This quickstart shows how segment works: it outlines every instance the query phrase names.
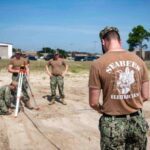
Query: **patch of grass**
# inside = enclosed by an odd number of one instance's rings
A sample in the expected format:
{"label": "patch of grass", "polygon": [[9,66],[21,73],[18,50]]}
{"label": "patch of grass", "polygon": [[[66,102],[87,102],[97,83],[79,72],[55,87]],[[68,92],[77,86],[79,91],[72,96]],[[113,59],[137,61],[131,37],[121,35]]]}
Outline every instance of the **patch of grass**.
{"label": "patch of grass", "polygon": [[69,67],[69,71],[73,73],[77,73],[89,71],[91,63],[92,62],[70,62],[68,63]]}
{"label": "patch of grass", "polygon": [[[89,61],[80,62],[78,61],[66,61],[66,62],[69,66],[69,72],[75,73],[88,72],[90,68],[91,62]],[[45,65],[49,62],[44,60],[39,60],[37,61],[30,61],[30,69],[31,73],[33,71],[40,71],[45,72]],[[9,64],[9,60],[0,60],[0,71],[3,70],[7,70],[7,68]],[[146,64],[149,70],[150,70],[150,61],[146,61]]]}
{"label": "patch of grass", "polygon": [[9,60],[5,59],[1,59],[0,62],[0,71],[3,70],[7,70],[9,62]]}
{"label": "patch of grass", "polygon": [[145,62],[149,70],[150,70],[150,61],[147,61]]}
{"label": "patch of grass", "polygon": [[[68,64],[69,68],[69,72],[76,73],[84,72],[89,70],[91,62],[81,62],[67,61],[66,63]],[[30,68],[31,71],[45,71],[45,65],[49,62],[42,60],[38,60],[40,61],[31,61]]]}
{"label": "patch of grass", "polygon": [[[66,61],[66,62],[69,66],[69,71],[73,73],[78,73],[88,71],[90,67],[91,62],[80,62],[70,61]],[[30,69],[31,73],[33,71],[41,71],[45,72],[45,65],[49,62],[44,60],[39,60],[37,61],[30,61]],[[0,71],[3,70],[7,70],[9,64],[9,60],[3,60],[5,59],[1,60],[0,61]]]}

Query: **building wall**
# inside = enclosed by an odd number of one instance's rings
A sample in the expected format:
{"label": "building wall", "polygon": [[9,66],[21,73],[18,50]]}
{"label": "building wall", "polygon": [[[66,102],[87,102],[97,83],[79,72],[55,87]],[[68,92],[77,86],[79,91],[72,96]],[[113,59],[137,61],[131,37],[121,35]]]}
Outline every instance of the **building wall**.
{"label": "building wall", "polygon": [[[144,60],[150,60],[150,51],[141,51],[143,52],[142,55]],[[136,53],[140,58],[141,56],[141,55],[140,51],[136,51]]]}
{"label": "building wall", "polygon": [[3,58],[8,58],[8,46],[2,45],[0,45],[0,57]]}
{"label": "building wall", "polygon": [[0,43],[0,57],[4,59],[7,59],[11,57],[12,55],[12,45],[8,44],[6,44]]}
{"label": "building wall", "polygon": [[8,58],[12,58],[11,57],[13,54],[12,49],[12,45],[8,45]]}

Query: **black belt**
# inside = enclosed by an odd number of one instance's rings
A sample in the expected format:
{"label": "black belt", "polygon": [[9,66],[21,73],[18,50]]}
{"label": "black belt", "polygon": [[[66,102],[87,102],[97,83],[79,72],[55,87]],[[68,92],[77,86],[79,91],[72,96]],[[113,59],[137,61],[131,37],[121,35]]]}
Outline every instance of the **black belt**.
{"label": "black belt", "polygon": [[56,75],[52,74],[52,76],[56,76],[57,77],[62,75]]}
{"label": "black belt", "polygon": [[11,75],[15,76],[18,76],[19,73],[14,73]]}
{"label": "black belt", "polygon": [[139,116],[139,114],[140,116],[139,111],[142,113],[142,110],[141,110],[137,111],[133,113],[126,115],[109,115],[104,113],[103,116],[105,117],[109,117],[122,118],[126,118],[128,116],[132,117],[135,116]]}

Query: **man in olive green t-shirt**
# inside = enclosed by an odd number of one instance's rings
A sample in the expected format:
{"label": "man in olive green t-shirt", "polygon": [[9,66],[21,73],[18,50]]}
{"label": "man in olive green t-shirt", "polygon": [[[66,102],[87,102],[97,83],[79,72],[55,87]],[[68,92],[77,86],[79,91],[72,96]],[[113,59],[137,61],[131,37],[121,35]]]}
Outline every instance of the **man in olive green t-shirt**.
{"label": "man in olive green t-shirt", "polygon": [[[52,100],[51,100],[50,104],[54,104],[55,103],[56,93],[56,89],[58,85],[58,91],[59,89],[60,98],[62,99],[61,103],[65,105],[67,104],[64,100],[65,97],[64,92],[64,77],[68,69],[68,66],[62,58],[59,58],[59,54],[55,54],[54,57],[54,59],[49,61],[47,65],[46,66],[46,70],[47,72],[50,77],[50,82],[51,92],[51,96]],[[49,66],[51,67],[51,71],[49,70]]]}
{"label": "man in olive green t-shirt", "polygon": [[[92,64],[90,71],[89,82],[89,103],[91,107],[103,115],[100,119],[99,126],[101,137],[101,150],[115,149],[126,150],[130,150],[137,149],[146,150],[147,140],[146,136],[148,129],[148,125],[143,116],[142,107],[143,109],[143,102],[148,100],[150,96],[149,82],[148,71],[146,66],[142,59],[133,53],[125,51],[121,46],[121,41],[118,29],[114,27],[105,27],[100,33],[100,37],[102,44],[104,55],[102,56]],[[103,93],[103,102],[101,105],[99,102],[100,93],[101,89]]]}

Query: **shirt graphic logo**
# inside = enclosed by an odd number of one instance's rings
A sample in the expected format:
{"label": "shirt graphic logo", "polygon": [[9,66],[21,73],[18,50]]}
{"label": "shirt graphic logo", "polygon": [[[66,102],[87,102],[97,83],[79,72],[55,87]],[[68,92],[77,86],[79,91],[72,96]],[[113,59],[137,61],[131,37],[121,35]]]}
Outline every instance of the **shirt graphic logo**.
{"label": "shirt graphic logo", "polygon": [[131,83],[132,85],[135,81],[134,74],[134,70],[130,70],[129,67],[126,67],[124,73],[122,70],[116,71],[119,73],[119,77],[117,81],[117,89],[120,95],[121,94],[126,94],[130,91],[131,87]]}

